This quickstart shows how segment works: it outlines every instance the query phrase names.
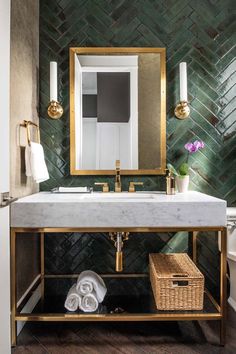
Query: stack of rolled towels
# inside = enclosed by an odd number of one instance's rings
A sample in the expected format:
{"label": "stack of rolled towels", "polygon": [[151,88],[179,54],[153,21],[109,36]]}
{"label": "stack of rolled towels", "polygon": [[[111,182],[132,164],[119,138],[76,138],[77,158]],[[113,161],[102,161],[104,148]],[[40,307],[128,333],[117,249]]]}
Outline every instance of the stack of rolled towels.
{"label": "stack of rolled towels", "polygon": [[106,294],[107,289],[103,280],[98,274],[92,271],[88,270],[81,273],[78,278],[77,282],[71,287],[67,295],[65,302],[65,308],[69,311],[76,311],[78,308],[85,312],[93,312],[97,310],[99,305],[103,300]]}

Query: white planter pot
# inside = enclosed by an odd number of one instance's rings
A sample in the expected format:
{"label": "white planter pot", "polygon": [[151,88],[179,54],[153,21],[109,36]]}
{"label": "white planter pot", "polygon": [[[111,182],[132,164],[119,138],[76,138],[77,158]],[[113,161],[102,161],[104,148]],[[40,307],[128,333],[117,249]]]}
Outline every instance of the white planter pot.
{"label": "white planter pot", "polygon": [[180,177],[181,176],[176,176],[176,180],[177,188],[179,193],[184,193],[188,191],[189,183],[189,175],[184,176]]}

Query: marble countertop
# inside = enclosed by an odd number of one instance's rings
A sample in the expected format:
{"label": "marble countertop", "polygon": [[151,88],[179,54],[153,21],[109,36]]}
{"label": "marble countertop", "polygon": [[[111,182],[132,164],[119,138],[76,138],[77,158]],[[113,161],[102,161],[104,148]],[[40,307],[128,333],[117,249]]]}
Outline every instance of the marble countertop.
{"label": "marble countertop", "polygon": [[123,193],[110,193],[106,195],[101,193],[83,194],[57,194],[49,192],[41,192],[19,199],[11,205],[11,227],[27,227],[31,228],[36,227],[161,227],[226,226],[226,201],[198,192],[190,191],[186,193],[173,195],[167,195],[161,192],[142,192],[133,194]]}

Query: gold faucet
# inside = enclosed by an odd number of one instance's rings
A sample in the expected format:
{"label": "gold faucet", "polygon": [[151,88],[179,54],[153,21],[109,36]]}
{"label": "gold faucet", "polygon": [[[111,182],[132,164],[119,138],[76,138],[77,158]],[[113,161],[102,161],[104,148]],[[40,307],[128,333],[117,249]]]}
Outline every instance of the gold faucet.
{"label": "gold faucet", "polygon": [[115,192],[121,192],[121,183],[120,168],[120,160],[116,160],[116,169],[115,184]]}
{"label": "gold faucet", "polygon": [[139,185],[137,186],[143,186],[143,182],[130,182],[129,187],[129,192],[135,192],[135,186]]}
{"label": "gold faucet", "polygon": [[109,192],[109,186],[107,182],[95,182],[94,185],[101,186],[102,186],[102,191],[105,192]]}

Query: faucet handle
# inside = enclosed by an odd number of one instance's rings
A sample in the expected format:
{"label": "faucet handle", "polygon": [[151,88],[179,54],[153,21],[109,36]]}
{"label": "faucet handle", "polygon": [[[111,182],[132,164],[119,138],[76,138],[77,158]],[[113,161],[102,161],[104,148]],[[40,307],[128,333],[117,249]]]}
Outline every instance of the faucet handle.
{"label": "faucet handle", "polygon": [[95,182],[94,184],[98,186],[102,186],[102,191],[105,192],[109,192],[109,186],[107,182]]}
{"label": "faucet handle", "polygon": [[143,185],[143,182],[130,182],[129,187],[129,192],[135,192],[135,186],[140,185],[140,186]]}
{"label": "faucet handle", "polygon": [[116,169],[120,169],[120,160],[116,160]]}

